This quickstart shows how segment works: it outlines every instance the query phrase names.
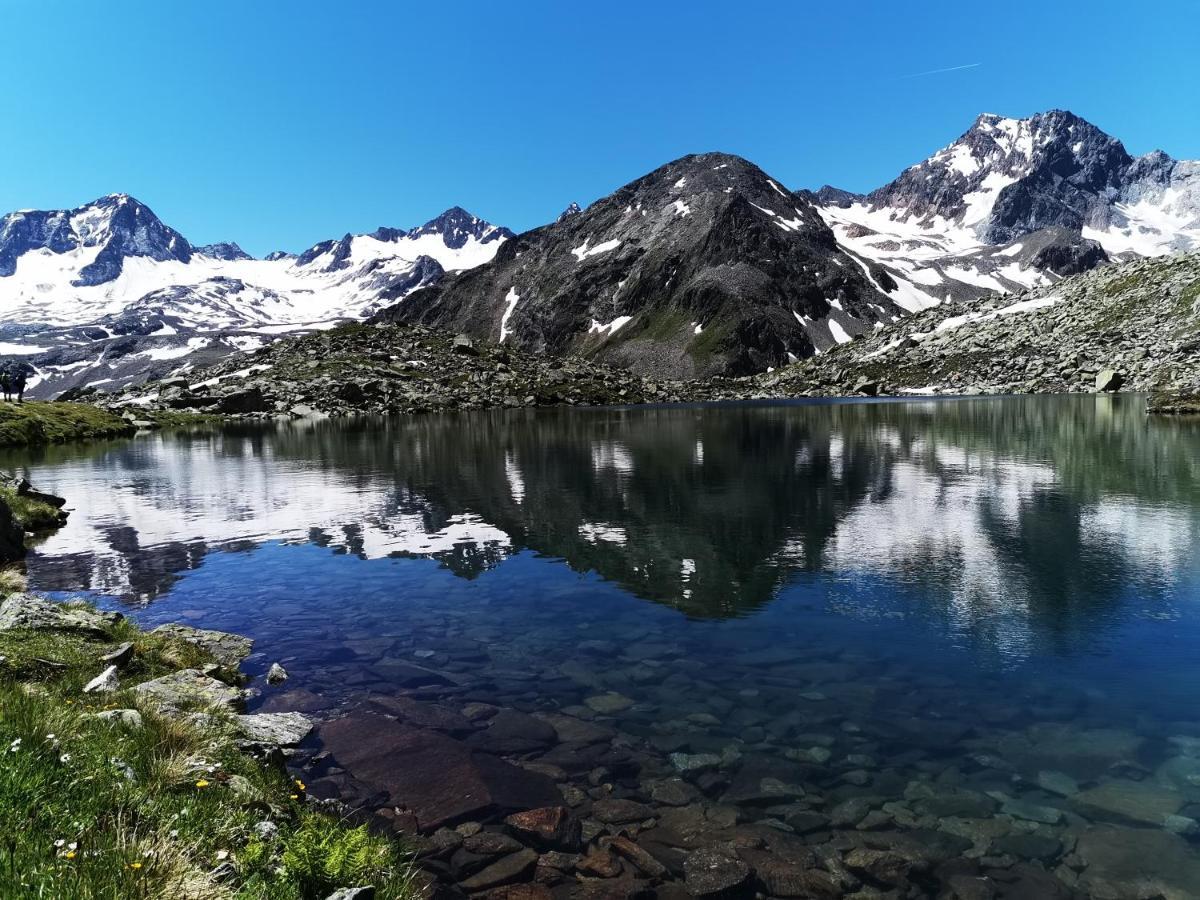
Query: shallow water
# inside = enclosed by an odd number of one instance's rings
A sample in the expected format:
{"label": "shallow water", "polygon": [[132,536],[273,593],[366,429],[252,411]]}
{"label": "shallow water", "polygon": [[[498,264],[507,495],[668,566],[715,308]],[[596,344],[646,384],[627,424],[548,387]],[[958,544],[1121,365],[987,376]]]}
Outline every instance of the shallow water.
{"label": "shallow water", "polygon": [[[555,762],[581,790],[644,799],[685,760],[668,754],[724,754],[716,774],[685,773],[710,803],[785,832],[804,832],[830,872],[849,843],[954,835],[949,851],[1004,896],[1138,896],[1137,882],[1169,897],[1200,896],[1200,706],[1200,425],[1146,420],[1140,398],[1103,396],[483,413],[361,423],[307,422],[40,451],[0,459],[75,508],[67,527],[42,542],[28,563],[33,588],[93,594],[151,624],[169,620],[246,633],[259,640],[251,672],[281,660],[293,677],[251,703],[266,710],[300,706],[326,718],[403,691],[456,708],[472,701],[598,721],[622,735],[610,748],[581,754],[577,773],[554,748],[533,747],[505,756]],[[945,863],[934,873],[912,873],[902,890],[934,894],[953,882]],[[441,688],[412,681],[412,661],[449,677]],[[895,889],[871,875],[849,874],[841,888]],[[785,785],[777,797],[744,787],[760,773]],[[627,699],[611,709],[595,697],[611,691]],[[1120,860],[1109,842],[1137,849]]]}

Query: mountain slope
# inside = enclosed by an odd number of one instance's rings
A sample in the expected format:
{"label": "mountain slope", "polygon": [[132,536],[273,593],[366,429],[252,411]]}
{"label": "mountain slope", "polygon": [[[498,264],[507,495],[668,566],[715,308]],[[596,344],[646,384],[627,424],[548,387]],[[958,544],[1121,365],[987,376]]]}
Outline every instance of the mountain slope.
{"label": "mountain slope", "polygon": [[1023,120],[984,114],[961,137],[926,160],[905,170],[897,179],[863,197],[827,187],[811,195],[846,249],[883,266],[903,290],[932,299],[967,299],[985,292],[1003,292],[1044,285],[1111,260],[1200,248],[1200,163],[1174,160],[1160,151],[1132,158],[1120,142],[1071,112],[1052,110]]}
{"label": "mountain slope", "polygon": [[0,220],[0,352],[32,367],[31,396],[45,396],[86,384],[114,387],[191,365],[205,365],[232,351],[252,349],[280,334],[330,327],[335,322],[362,319],[377,310],[382,291],[399,297],[446,274],[486,262],[511,234],[456,207],[414,230],[388,228],[319,243],[298,256],[280,253],[254,260],[233,242],[196,247],[160,221],[148,207],[128,195],[111,195],[74,210],[17,212]]}
{"label": "mountain slope", "polygon": [[591,356],[648,373],[677,377],[758,372],[828,347],[903,313],[903,305],[878,291],[860,265],[841,251],[809,200],[788,191],[746,160],[725,154],[712,153],[685,157],[663,166],[580,211],[570,209],[554,223],[520,235],[504,245],[491,263],[418,291],[380,314],[377,320],[417,322],[462,331],[537,352]]}
{"label": "mountain slope", "polygon": [[[758,388],[771,395],[882,393],[1014,393],[1089,392],[1099,388],[1200,394],[1200,252],[1194,251],[1107,266],[1017,295],[983,298],[967,303],[949,303],[904,319],[831,352],[760,378]],[[1116,374],[1116,379],[1098,378],[1106,369]]]}

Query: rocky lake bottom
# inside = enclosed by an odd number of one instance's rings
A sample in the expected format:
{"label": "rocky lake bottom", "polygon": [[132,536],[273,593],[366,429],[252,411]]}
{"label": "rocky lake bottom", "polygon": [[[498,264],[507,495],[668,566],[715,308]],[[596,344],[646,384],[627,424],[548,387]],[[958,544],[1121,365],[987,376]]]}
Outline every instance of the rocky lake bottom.
{"label": "rocky lake bottom", "polygon": [[1200,424],[1146,420],[1138,397],[1056,397],[477,413],[369,422],[322,421],[151,436],[81,448],[51,448],[1,460],[76,507],[67,526],[41,543],[29,561],[30,587],[66,596],[84,593],[149,625],[174,622],[247,634],[257,641],[245,670],[260,677],[277,661],[290,676],[274,687],[257,678],[251,711],[303,711],[319,723],[316,734],[291,760],[314,802],[335,801],[369,811],[376,826],[410,834],[447,895],[736,897],[1181,898],[1200,896]]}

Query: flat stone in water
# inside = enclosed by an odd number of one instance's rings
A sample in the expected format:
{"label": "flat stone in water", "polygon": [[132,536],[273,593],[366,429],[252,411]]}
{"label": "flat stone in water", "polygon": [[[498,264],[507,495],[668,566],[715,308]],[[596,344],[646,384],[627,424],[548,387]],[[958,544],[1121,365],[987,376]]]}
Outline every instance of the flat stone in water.
{"label": "flat stone in water", "polygon": [[1074,852],[1087,867],[1080,876],[1080,887],[1099,900],[1160,897],[1164,900],[1195,900],[1200,879],[1200,855],[1178,836],[1162,830],[1100,827],[1081,833]]}
{"label": "flat stone in water", "polygon": [[1038,772],[1037,783],[1042,789],[1060,796],[1069,797],[1080,792],[1079,784],[1075,779],[1063,772],[1043,770]]}
{"label": "flat stone in water", "polygon": [[689,855],[684,862],[685,886],[694,898],[731,898],[748,897],[753,895],[752,873],[749,864],[738,858],[732,858],[715,851],[706,849],[696,851]]}
{"label": "flat stone in water", "polygon": [[656,817],[655,809],[637,801],[626,799],[605,799],[595,801],[592,808],[592,817],[605,824],[618,825],[644,821]]}
{"label": "flat stone in water", "polygon": [[1045,824],[1057,824],[1062,818],[1063,814],[1061,809],[1021,799],[1009,798],[1004,800],[1001,806],[1001,812],[1018,819]]}
{"label": "flat stone in water", "polygon": [[519,881],[531,872],[537,863],[538,855],[534,850],[524,849],[503,858],[474,875],[462,881],[459,886],[464,890],[470,892],[481,891]]}
{"label": "flat stone in water", "polygon": [[413,727],[372,713],[355,713],[321,726],[320,738],[335,760],[356,779],[376,790],[386,790],[393,805],[404,806],[414,813],[422,830],[433,830],[442,824],[495,811],[507,812],[557,805],[562,799],[552,780],[540,774],[521,769],[443,734]]}
{"label": "flat stone in water", "polygon": [[608,715],[624,711],[633,706],[635,702],[629,697],[613,692],[587,697],[585,704],[597,713]]}
{"label": "flat stone in water", "polygon": [[1090,818],[1144,825],[1162,826],[1166,817],[1176,814],[1184,804],[1185,798],[1179,793],[1147,782],[1125,781],[1110,781],[1081,792],[1070,799],[1071,807],[1081,814]]}

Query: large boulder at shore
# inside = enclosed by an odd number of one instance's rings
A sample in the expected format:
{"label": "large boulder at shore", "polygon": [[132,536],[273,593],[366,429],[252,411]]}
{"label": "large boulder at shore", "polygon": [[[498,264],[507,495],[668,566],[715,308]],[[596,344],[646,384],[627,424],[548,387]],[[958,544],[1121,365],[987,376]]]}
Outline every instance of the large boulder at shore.
{"label": "large boulder at shore", "polygon": [[210,654],[222,667],[235,672],[242,662],[252,651],[253,640],[244,636],[220,631],[196,628],[180,624],[164,624],[154,629],[151,633],[181,640],[194,644]]}
{"label": "large boulder at shore", "polygon": [[563,800],[553,781],[544,775],[522,769],[446,735],[406,724],[376,714],[356,712],[321,726],[318,737],[337,763],[358,781],[375,790],[387,791],[390,804],[411,810],[422,832],[432,830],[445,824],[492,813],[503,813],[559,805]]}
{"label": "large boulder at shore", "polygon": [[20,593],[11,595],[0,604],[0,630],[19,629],[66,631],[103,636],[118,622],[123,618],[120,613],[99,611],[85,607],[59,603],[29,594]]}
{"label": "large boulder at shore", "polygon": [[240,711],[244,701],[244,692],[194,669],[184,669],[135,686],[135,691],[144,703],[156,708],[164,715],[180,715],[191,712],[203,712],[217,707],[232,712]]}

